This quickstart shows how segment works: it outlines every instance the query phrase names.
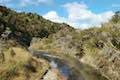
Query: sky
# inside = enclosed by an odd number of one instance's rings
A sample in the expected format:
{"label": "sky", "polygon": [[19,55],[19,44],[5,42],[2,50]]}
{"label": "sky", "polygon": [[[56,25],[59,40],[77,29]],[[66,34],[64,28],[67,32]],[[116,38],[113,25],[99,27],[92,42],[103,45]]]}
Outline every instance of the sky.
{"label": "sky", "polygon": [[109,21],[116,11],[120,11],[120,0],[0,0],[0,5],[3,5],[13,9],[19,12],[24,12],[22,11],[36,13],[44,17],[45,18],[55,22],[63,23],[63,22],[68,24],[76,28],[87,28],[95,26],[100,26],[101,23],[104,23]]}

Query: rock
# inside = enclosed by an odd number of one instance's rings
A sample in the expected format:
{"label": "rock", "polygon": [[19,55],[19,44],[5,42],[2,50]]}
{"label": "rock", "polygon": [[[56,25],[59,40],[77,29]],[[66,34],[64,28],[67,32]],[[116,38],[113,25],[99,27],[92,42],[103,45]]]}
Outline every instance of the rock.
{"label": "rock", "polygon": [[59,70],[55,69],[50,69],[52,70],[49,70],[47,74],[44,76],[43,80],[67,80],[65,77],[60,74]]}

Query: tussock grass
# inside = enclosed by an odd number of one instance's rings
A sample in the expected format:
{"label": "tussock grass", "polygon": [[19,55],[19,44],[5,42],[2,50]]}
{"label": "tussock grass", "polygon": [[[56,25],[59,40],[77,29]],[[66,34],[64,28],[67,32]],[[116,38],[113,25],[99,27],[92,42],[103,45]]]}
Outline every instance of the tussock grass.
{"label": "tussock grass", "polygon": [[14,48],[9,48],[9,49],[3,52],[5,57],[4,56],[5,60],[5,61],[1,63],[0,64],[0,80],[27,80],[25,79],[29,80],[27,79],[31,80],[34,80],[41,77],[46,70],[49,66],[47,62],[46,61],[42,59],[38,59],[34,57],[31,56],[29,52],[24,49],[16,47],[12,47]]}

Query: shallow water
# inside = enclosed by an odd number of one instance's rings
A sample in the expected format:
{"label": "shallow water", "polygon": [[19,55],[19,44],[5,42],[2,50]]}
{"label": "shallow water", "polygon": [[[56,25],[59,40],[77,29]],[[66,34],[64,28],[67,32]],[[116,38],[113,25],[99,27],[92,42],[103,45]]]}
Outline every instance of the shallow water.
{"label": "shallow water", "polygon": [[69,57],[66,58],[66,56],[59,56],[59,57],[52,54],[47,53],[47,52],[36,51],[32,54],[35,56],[39,58],[43,58],[47,60],[50,64],[51,68],[54,68],[59,69],[59,70],[63,76],[68,77],[68,80],[108,80],[103,76],[96,70],[90,66],[82,63],[77,60],[77,59]]}

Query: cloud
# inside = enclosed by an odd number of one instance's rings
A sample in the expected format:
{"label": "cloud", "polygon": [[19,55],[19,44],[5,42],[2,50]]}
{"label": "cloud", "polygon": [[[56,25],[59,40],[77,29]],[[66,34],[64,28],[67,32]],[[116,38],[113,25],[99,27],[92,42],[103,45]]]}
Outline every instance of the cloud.
{"label": "cloud", "polygon": [[115,14],[111,11],[107,11],[99,14],[97,14],[91,11],[85,3],[81,2],[81,3],[74,2],[72,3],[68,3],[62,6],[67,10],[68,14],[68,20],[76,24],[77,25],[73,25],[78,27],[80,26],[81,27],[87,27],[99,25],[104,22],[106,22]]}
{"label": "cloud", "polygon": [[44,18],[49,19],[55,22],[60,22],[61,23],[66,22],[66,18],[62,17],[61,17],[56,13],[58,12],[52,11],[48,12],[47,14],[43,15]]}
{"label": "cloud", "polygon": [[37,1],[33,0],[20,0],[20,5],[24,7],[24,6],[33,5],[37,6],[40,5],[48,5],[54,3],[54,0],[35,0]]}
{"label": "cloud", "polygon": [[[112,11],[107,11],[97,14],[91,11],[87,5],[83,2],[77,3],[79,2],[70,2],[72,3],[67,3],[63,5],[62,4],[62,8],[64,8],[67,12],[68,16],[64,17],[63,16],[59,16],[59,14],[55,11],[51,11],[43,15],[44,18],[51,20],[55,22],[59,22],[62,23],[64,22],[76,28],[87,28],[93,26],[98,26],[102,23],[109,21],[114,14],[114,12]],[[17,0],[0,0],[0,4],[4,5],[4,4],[10,7],[14,8],[15,5],[18,9],[18,11],[20,7],[30,6],[33,5],[31,6],[45,5],[43,4],[47,5],[55,3],[54,2],[54,0],[35,0],[37,1],[33,0],[18,0],[17,3],[18,4],[12,3],[16,1]],[[118,4],[115,4],[111,6],[115,7],[117,7],[120,5]]]}
{"label": "cloud", "polygon": [[77,28],[87,28],[93,26],[100,26],[100,24],[105,22],[109,21],[114,14],[114,12],[112,11],[108,11],[98,14],[95,13],[91,11],[85,3],[81,2],[82,3],[73,2],[72,3],[68,3],[63,5],[63,8],[65,8],[68,14],[68,16],[66,17],[62,17],[57,14],[57,12],[53,11],[49,12],[43,16],[45,17],[43,18],[46,18],[56,22],[65,22],[71,25],[72,26],[76,27]]}

